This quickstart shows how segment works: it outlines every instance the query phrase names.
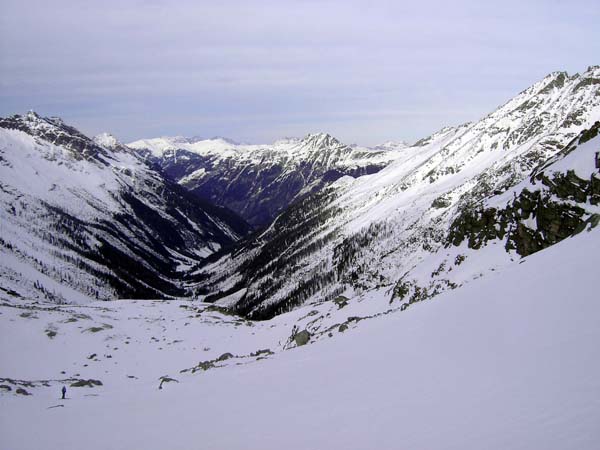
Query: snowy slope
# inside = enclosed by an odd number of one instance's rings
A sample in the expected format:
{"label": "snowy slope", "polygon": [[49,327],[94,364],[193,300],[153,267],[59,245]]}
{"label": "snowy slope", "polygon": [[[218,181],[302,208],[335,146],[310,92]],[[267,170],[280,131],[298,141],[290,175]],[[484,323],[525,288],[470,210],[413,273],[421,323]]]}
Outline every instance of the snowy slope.
{"label": "snowy slope", "polygon": [[32,113],[0,119],[0,298],[21,297],[76,302],[97,298],[182,295],[178,272],[225,246],[233,243],[248,231],[248,226],[232,213],[200,201],[164,178],[128,148],[105,136],[95,142],[56,118],[44,118]]}
{"label": "snowy slope", "polygon": [[[303,303],[330,300],[341,294],[349,296],[383,286],[396,287],[391,301],[415,302],[460,285],[571,234],[575,230],[571,225],[544,244],[539,242],[528,250],[505,248],[506,229],[487,213],[470,220],[486,208],[485,202],[507,202],[520,194],[524,186],[517,187],[540,164],[557,154],[600,119],[600,67],[591,67],[585,73],[572,76],[559,72],[551,74],[476,123],[445,129],[400,151],[395,161],[376,174],[355,179],[344,177],[315,195],[297,203],[280,215],[264,233],[242,249],[204,267],[202,285],[213,299],[234,307],[239,313],[256,318],[267,318]],[[592,171],[595,163],[584,148],[577,148],[570,160],[563,152],[556,156],[564,161],[557,168],[564,172],[576,160]],[[474,245],[467,235],[477,233],[488,229],[492,241],[489,246]],[[582,195],[570,201],[583,202],[582,222],[597,211]]]}
{"label": "snowy slope", "polygon": [[[600,443],[600,361],[596,270],[600,265],[600,233],[593,231],[579,234],[458,289],[441,294],[436,301],[419,303],[408,309],[354,323],[350,329],[305,346],[284,351],[282,346],[293,325],[309,326],[312,317],[341,322],[348,314],[363,315],[376,312],[388,299],[384,292],[349,301],[346,307],[327,310],[307,306],[264,322],[250,323],[191,302],[120,302],[49,308],[42,305],[0,305],[0,355],[4,363],[0,389],[0,444],[13,450],[37,448],[54,449],[240,449],[413,449],[596,449]],[[92,387],[70,387],[75,380],[93,379],[103,383]],[[207,360],[214,361],[212,369],[180,372]],[[276,354],[263,353],[261,361],[249,354],[268,347]],[[67,400],[60,400],[60,386],[68,385]],[[46,335],[49,323],[57,333],[52,339]],[[177,380],[165,382],[159,390],[161,376]],[[19,386],[31,395],[15,394]],[[234,358],[216,356],[229,351]],[[35,364],[43,354],[44,365]]]}
{"label": "snowy slope", "polygon": [[203,198],[237,212],[250,223],[258,227],[268,225],[274,217],[292,203],[330,184],[344,175],[356,177],[377,172],[397,158],[406,144],[389,142],[373,149],[354,146],[346,146],[328,134],[311,134],[302,139],[282,139],[270,145],[242,145],[221,138],[207,139],[190,139],[179,137],[167,137],[141,140],[128,144],[131,148],[137,149],[162,169],[167,176]]}

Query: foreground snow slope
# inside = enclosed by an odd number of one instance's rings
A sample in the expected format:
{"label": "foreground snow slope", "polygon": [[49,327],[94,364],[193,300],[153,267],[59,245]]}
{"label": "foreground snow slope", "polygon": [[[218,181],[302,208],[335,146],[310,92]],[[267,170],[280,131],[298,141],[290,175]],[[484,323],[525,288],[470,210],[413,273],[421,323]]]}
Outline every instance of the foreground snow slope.
{"label": "foreground snow slope", "polygon": [[[111,378],[100,390],[70,388],[67,401],[59,401],[59,385],[27,397],[10,394],[0,394],[0,442],[5,449],[89,449],[325,449],[595,449],[600,445],[600,330],[598,326],[597,269],[600,265],[600,232],[593,230],[575,236],[430,301],[417,303],[407,310],[360,322],[358,329],[313,344],[280,353],[262,361],[198,373],[170,374],[179,380],[157,389],[157,380],[132,382],[124,376]],[[309,312],[305,307],[263,323],[253,332],[268,341],[286,333],[275,331],[288,327],[291,315]],[[18,355],[37,358],[37,350],[14,340],[9,354],[3,346],[2,359],[5,363]],[[188,338],[201,345],[217,324],[208,322]],[[383,295],[363,300],[363,304],[379,304],[388,298]],[[140,319],[147,304],[138,301]],[[247,351],[244,338],[239,340],[240,352]],[[230,334],[245,332],[239,325]],[[157,358],[155,371],[165,362]],[[130,320],[122,325],[133,332]],[[7,310],[2,310],[2,321],[7,321]],[[163,329],[170,329],[168,317]]]}

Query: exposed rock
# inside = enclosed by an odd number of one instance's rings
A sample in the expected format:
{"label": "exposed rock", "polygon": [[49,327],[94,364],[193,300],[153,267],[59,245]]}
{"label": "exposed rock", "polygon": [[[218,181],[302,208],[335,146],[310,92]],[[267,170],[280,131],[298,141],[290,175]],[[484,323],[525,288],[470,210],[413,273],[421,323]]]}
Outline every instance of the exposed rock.
{"label": "exposed rock", "polygon": [[216,359],[217,362],[220,362],[225,361],[233,357],[234,357],[234,355],[228,352],[223,354]]}
{"label": "exposed rock", "polygon": [[87,380],[81,379],[70,384],[71,387],[88,387],[92,388],[96,386],[102,386],[103,384],[100,380],[90,379]]}
{"label": "exposed rock", "polygon": [[294,335],[294,340],[297,346],[301,346],[305,345],[310,341],[311,335],[307,330],[302,330]]}
{"label": "exposed rock", "polygon": [[[458,245],[466,239],[470,248],[477,249],[494,239],[506,240],[506,250],[515,249],[520,256],[529,255],[556,243],[583,230],[588,223],[593,225],[594,217],[586,217],[586,210],[575,203],[596,205],[600,200],[600,180],[594,176],[589,180],[581,180],[570,170],[566,175],[556,174],[552,179],[540,174],[539,179],[547,187],[542,190],[531,191],[525,189],[503,209],[490,208],[471,211],[464,210],[451,225],[448,240],[452,245]],[[530,227],[532,220],[535,224],[535,228]]]}
{"label": "exposed rock", "polygon": [[433,200],[431,207],[440,209],[449,207],[451,204],[451,202],[443,196],[441,196]]}
{"label": "exposed rock", "polygon": [[269,349],[262,349],[260,350],[259,350],[250,354],[249,356],[254,357],[258,357],[263,355],[267,355],[267,356],[275,354]]}
{"label": "exposed rock", "polygon": [[163,376],[159,378],[160,382],[158,389],[162,389],[163,382],[164,383],[174,382],[179,383],[179,381],[173,378],[167,376]]}
{"label": "exposed rock", "polygon": [[342,309],[343,307],[347,306],[349,299],[346,297],[342,295],[337,297],[332,301],[338,306],[338,309]]}
{"label": "exposed rock", "polygon": [[104,327],[94,327],[96,326],[88,328],[87,329],[83,331],[85,332],[96,333],[104,330]]}

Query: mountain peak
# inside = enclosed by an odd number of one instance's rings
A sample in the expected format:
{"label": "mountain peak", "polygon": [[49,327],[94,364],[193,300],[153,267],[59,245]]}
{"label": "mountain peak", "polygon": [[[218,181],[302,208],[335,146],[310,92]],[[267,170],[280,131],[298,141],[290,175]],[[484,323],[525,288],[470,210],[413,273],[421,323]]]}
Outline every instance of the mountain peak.
{"label": "mountain peak", "polygon": [[28,120],[38,120],[42,117],[33,110],[29,110],[25,115],[24,118]]}
{"label": "mountain peak", "polygon": [[328,133],[320,132],[322,133],[308,134],[301,142],[306,146],[317,149],[320,149],[328,147],[344,145],[338,140],[332,136]]}
{"label": "mountain peak", "polygon": [[25,115],[15,115],[4,118],[0,118],[0,128],[11,129],[20,131],[44,140],[52,144],[63,147],[70,150],[71,156],[77,159],[94,159],[105,166],[105,161],[97,156],[102,155],[106,156],[109,154],[103,148],[72,126],[65,124],[62,119],[55,117],[42,117],[34,111],[29,110]]}
{"label": "mountain peak", "polygon": [[34,134],[34,130],[46,130],[56,128],[65,124],[55,118],[46,118],[41,116],[32,109],[23,115],[17,114],[4,118],[0,118],[0,126],[4,128],[15,129],[26,132],[30,134]]}
{"label": "mountain peak", "polygon": [[316,133],[309,133],[307,136],[307,138],[329,138],[333,137],[328,133],[324,132],[320,132]]}
{"label": "mountain peak", "polygon": [[600,65],[590,65],[592,66],[588,66],[584,73],[581,76],[586,78],[591,77],[600,77]]}
{"label": "mountain peak", "polygon": [[43,125],[47,127],[65,127],[66,125],[62,118],[56,116],[44,117],[39,114],[33,110],[29,110],[23,117],[18,115],[12,116],[16,119],[19,119],[30,124],[38,125]]}

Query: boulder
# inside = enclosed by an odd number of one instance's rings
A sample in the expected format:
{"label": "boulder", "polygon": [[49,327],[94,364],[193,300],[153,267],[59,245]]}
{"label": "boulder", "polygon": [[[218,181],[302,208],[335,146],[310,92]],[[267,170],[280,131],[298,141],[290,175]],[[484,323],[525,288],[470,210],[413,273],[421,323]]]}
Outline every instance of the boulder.
{"label": "boulder", "polygon": [[294,339],[297,346],[301,346],[307,344],[310,340],[311,336],[309,332],[307,330],[303,330],[294,335]]}

